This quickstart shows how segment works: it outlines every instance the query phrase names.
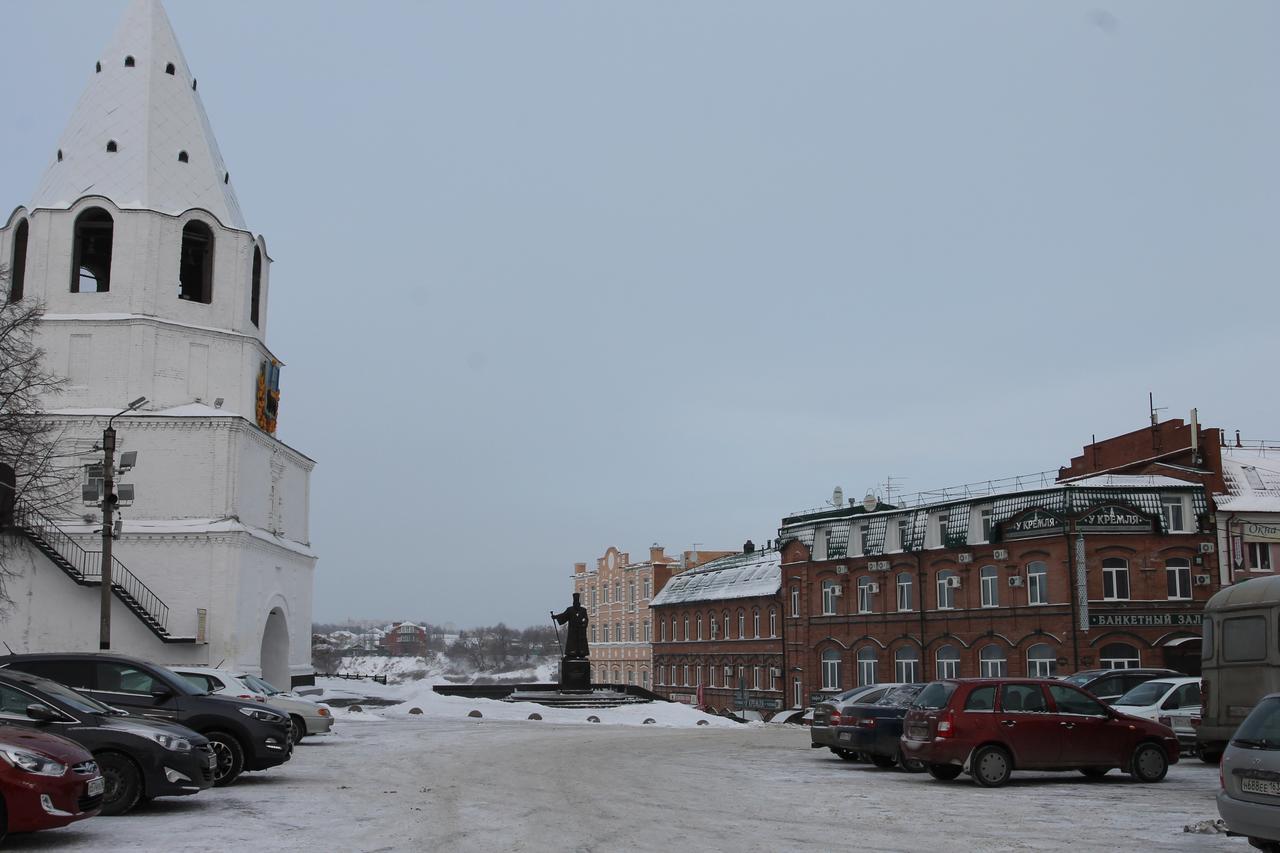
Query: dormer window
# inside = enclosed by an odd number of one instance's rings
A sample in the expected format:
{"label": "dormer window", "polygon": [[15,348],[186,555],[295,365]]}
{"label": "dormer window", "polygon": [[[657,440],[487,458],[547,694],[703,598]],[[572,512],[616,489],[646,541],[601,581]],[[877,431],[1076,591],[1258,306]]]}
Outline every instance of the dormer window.
{"label": "dormer window", "polygon": [[135,60],[133,56],[126,56],[124,62],[125,67],[135,67]]}
{"label": "dormer window", "polygon": [[211,302],[212,290],[212,269],[214,241],[213,233],[209,226],[200,221],[191,221],[183,228],[179,276],[179,299],[207,304]]}
{"label": "dormer window", "polygon": [[106,145],[106,151],[109,153],[116,153],[118,150],[118,146],[115,140],[109,140]]}
{"label": "dormer window", "polygon": [[174,63],[168,63],[165,68],[165,73],[169,75],[176,75],[176,70]]}
{"label": "dormer window", "polygon": [[178,154],[178,161],[182,163],[189,163],[189,157],[187,151],[180,151]]}
{"label": "dormer window", "polygon": [[95,73],[101,73],[102,68],[101,63],[102,62],[98,62],[96,63],[95,64]]}
{"label": "dormer window", "polygon": [[63,153],[61,149],[58,149],[56,155],[57,162],[62,162],[63,158]]}

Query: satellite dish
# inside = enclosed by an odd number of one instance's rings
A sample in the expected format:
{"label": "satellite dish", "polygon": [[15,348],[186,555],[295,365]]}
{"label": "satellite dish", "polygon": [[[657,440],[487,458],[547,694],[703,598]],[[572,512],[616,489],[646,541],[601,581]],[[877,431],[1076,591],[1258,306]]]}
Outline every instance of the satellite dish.
{"label": "satellite dish", "polygon": [[839,508],[844,506],[844,496],[842,488],[837,485],[833,491],[831,502],[833,506]]}
{"label": "satellite dish", "polygon": [[868,492],[865,496],[862,502],[864,509],[868,512],[874,511],[878,505],[878,498],[872,493]]}

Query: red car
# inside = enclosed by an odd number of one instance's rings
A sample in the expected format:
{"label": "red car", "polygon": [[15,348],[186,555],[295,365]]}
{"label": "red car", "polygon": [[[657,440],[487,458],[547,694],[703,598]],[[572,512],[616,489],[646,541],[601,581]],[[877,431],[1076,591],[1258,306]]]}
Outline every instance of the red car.
{"label": "red car", "polygon": [[1007,782],[1013,770],[1076,770],[1093,779],[1116,767],[1145,783],[1163,780],[1170,764],[1178,762],[1179,746],[1174,731],[1163,725],[1117,712],[1090,695],[1060,680],[1020,678],[948,679],[931,683],[919,694],[905,718],[901,749],[905,758],[921,760],[936,779],[950,780],[967,771],[981,786],[996,787]]}
{"label": "red car", "polygon": [[103,801],[105,783],[91,754],[80,746],[59,736],[8,725],[0,725],[0,840],[9,832],[29,832],[60,827],[98,814]]}

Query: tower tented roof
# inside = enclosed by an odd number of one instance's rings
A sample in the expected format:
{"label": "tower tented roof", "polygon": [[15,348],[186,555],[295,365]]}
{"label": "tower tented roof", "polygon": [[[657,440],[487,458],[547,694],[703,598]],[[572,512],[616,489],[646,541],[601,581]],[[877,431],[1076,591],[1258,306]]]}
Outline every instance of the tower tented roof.
{"label": "tower tented roof", "polygon": [[[100,70],[94,72],[58,144],[62,160],[54,159],[33,197],[31,207],[64,209],[86,195],[102,195],[122,208],[151,210],[176,215],[193,208],[204,208],[226,226],[247,230],[225,166],[190,71],[160,0],[133,0],[110,43],[99,58]],[[108,142],[115,142],[116,152],[108,152]],[[186,152],[186,162],[179,161],[180,152]]]}

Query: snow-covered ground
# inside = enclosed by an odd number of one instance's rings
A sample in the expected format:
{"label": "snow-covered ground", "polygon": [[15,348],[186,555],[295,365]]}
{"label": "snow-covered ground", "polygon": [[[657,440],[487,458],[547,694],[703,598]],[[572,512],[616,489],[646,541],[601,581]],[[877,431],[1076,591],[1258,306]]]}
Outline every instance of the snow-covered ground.
{"label": "snow-covered ground", "polygon": [[11,849],[107,851],[627,851],[710,850],[755,851],[857,849],[876,851],[1249,851],[1243,839],[1183,833],[1184,824],[1216,817],[1217,768],[1190,761],[1174,766],[1165,782],[1144,786],[1114,772],[1098,783],[1076,774],[1016,774],[1010,786],[997,790],[841,761],[825,750],[810,750],[807,729],[775,725],[690,726],[562,725],[555,722],[390,715],[374,718],[343,717],[331,736],[307,739],[284,767],[248,775],[235,785],[183,799],[157,800],[122,818],[102,818],[8,842]]}

